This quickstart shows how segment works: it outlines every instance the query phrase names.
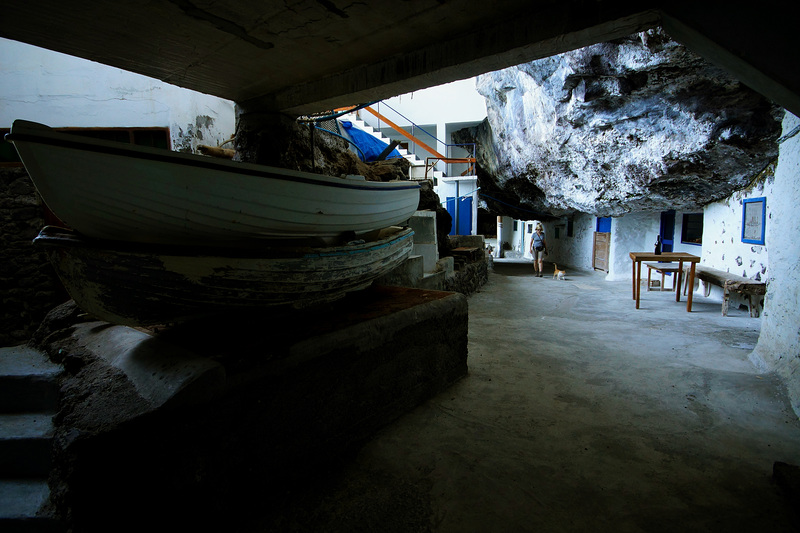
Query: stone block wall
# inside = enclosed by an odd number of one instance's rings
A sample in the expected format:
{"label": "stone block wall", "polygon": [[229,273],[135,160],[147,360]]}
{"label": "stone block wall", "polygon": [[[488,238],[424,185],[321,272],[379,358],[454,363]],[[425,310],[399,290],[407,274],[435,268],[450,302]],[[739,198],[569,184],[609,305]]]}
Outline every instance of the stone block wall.
{"label": "stone block wall", "polygon": [[27,342],[44,317],[55,306],[65,300],[65,294],[45,254],[36,251],[31,243],[45,223],[41,201],[25,169],[21,167],[0,167],[0,292],[2,299],[0,310],[0,346],[11,346]]}
{"label": "stone block wall", "polygon": [[480,252],[478,260],[460,265],[454,276],[450,276],[445,279],[443,290],[457,292],[467,295],[477,292],[488,280],[489,258],[485,250],[485,238],[481,235],[458,235],[449,237],[450,249],[465,247],[468,248],[477,248]]}

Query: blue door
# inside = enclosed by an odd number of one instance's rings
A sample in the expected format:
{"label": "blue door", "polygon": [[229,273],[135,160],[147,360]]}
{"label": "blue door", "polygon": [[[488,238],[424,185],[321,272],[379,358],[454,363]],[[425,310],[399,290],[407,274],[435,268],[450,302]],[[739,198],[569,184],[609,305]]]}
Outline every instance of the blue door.
{"label": "blue door", "polygon": [[459,199],[456,205],[456,197],[446,197],[446,209],[452,218],[451,230],[449,235],[470,235],[472,230],[472,209],[473,199],[470,195]]}
{"label": "blue door", "polygon": [[460,198],[458,209],[457,230],[457,235],[470,235],[472,230],[472,204],[473,198],[470,196]]}
{"label": "blue door", "polygon": [[674,241],[675,219],[676,212],[672,210],[661,212],[660,234],[662,243],[662,252],[672,252],[674,248]]}
{"label": "blue door", "polygon": [[456,225],[457,221],[456,212],[456,197],[446,197],[446,211],[450,214],[451,218],[451,227],[449,235],[456,235]]}
{"label": "blue door", "polygon": [[611,217],[598,217],[597,222],[596,231],[600,233],[611,233],[611,221],[612,221]]}

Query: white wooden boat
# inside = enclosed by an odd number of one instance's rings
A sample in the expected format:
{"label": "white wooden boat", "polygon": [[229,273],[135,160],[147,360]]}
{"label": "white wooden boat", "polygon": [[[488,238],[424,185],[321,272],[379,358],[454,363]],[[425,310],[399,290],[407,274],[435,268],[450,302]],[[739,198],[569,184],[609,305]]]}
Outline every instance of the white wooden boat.
{"label": "white wooden boat", "polygon": [[408,228],[391,227],[380,231],[374,240],[353,242],[335,247],[279,246],[247,254],[225,248],[214,254],[206,248],[196,250],[171,246],[138,245],[86,239],[69,230],[48,226],[34,240],[34,244],[45,251],[68,292],[80,308],[97,318],[112,323],[133,326],[175,323],[236,310],[255,310],[281,305],[302,307],[336,299],[351,291],[363,289],[401,263],[411,252],[413,231]]}
{"label": "white wooden boat", "polygon": [[145,243],[211,246],[236,246],[251,245],[265,239],[309,237],[332,237],[351,232],[358,235],[374,230],[402,223],[411,217],[419,204],[419,184],[409,181],[379,182],[367,181],[361,176],[333,177],[88,138],[62,133],[38,123],[16,120],[7,139],[13,142],[38,191],[49,208],[72,229],[90,238]]}

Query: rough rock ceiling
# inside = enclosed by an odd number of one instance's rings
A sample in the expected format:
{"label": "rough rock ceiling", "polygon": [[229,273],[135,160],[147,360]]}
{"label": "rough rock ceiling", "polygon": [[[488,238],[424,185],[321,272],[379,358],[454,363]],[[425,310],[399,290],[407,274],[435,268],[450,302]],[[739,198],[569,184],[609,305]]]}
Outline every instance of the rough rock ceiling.
{"label": "rough rock ceiling", "polygon": [[719,6],[677,1],[667,3],[620,0],[501,0],[488,3],[475,0],[434,0],[355,2],[328,0],[302,0],[278,2],[256,2],[245,0],[145,0],[137,2],[58,0],[43,0],[35,2],[5,2],[0,23],[0,36],[93,60],[236,101],[246,109],[303,113],[354,103],[380,99],[518,64],[630,34],[664,22],[673,36],[705,51],[761,91],[773,91],[772,98],[800,114],[800,70],[793,68],[799,53],[790,17],[779,17],[780,2],[771,11],[768,3]]}
{"label": "rough rock ceiling", "polygon": [[478,182],[491,211],[506,215],[506,204],[523,206],[528,212],[559,216],[577,211],[602,216],[618,216],[633,211],[693,210],[726,197],[760,177],[778,156],[778,141],[784,111],[722,69],[698,56],[657,29],[478,76],[478,89],[487,100],[488,120],[479,127],[461,131],[457,142],[478,142]]}

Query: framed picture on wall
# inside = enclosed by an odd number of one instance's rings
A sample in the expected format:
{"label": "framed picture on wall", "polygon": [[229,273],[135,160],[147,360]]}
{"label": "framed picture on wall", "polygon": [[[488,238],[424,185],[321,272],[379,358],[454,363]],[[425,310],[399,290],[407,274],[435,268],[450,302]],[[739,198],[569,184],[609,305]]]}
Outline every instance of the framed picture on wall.
{"label": "framed picture on wall", "polygon": [[743,200],[743,214],[742,237],[742,242],[763,245],[765,244],[765,227],[766,205],[766,198],[762,197]]}

